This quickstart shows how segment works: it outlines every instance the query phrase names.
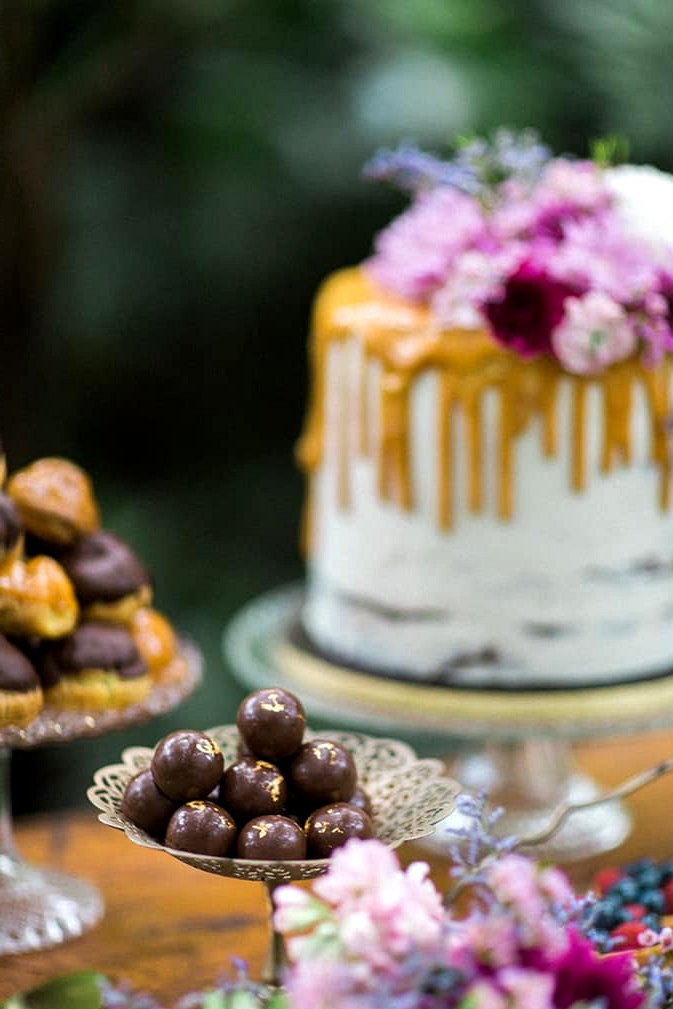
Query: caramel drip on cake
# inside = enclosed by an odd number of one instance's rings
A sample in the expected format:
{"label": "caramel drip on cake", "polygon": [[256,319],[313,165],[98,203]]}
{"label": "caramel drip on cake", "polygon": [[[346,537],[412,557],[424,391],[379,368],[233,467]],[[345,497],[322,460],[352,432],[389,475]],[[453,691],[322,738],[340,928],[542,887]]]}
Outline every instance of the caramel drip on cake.
{"label": "caramel drip on cake", "polygon": [[[357,396],[348,395],[351,359],[338,369],[339,424],[338,489],[340,504],[347,508],[350,497],[349,464],[356,453],[375,460],[378,496],[408,511],[414,507],[410,450],[410,400],[414,383],[427,371],[437,376],[437,488],[436,515],[439,528],[450,529],[454,519],[456,486],[466,483],[468,509],[475,514],[484,508],[483,406],[486,393],[494,393],[497,409],[496,509],[503,521],[514,515],[515,441],[535,420],[540,424],[541,453],[553,459],[559,453],[558,398],[561,385],[568,383],[571,400],[569,486],[580,494],[587,485],[587,400],[592,387],[600,389],[603,426],[600,467],[607,474],[618,464],[629,465],[632,459],[631,419],[635,386],[644,388],[650,419],[650,458],[659,470],[659,503],[662,510],[670,506],[671,465],[667,421],[671,407],[671,360],[648,369],[637,358],[621,362],[594,378],[563,373],[556,362],[546,357],[525,361],[496,343],[486,330],[440,330],[427,310],[385,293],[373,285],[359,267],[338,272],[326,281],[316,300],[309,348],[311,387],[304,431],[297,447],[298,462],[309,478],[320,466],[325,448],[326,380],[330,348],[354,339],[359,346]],[[453,449],[456,416],[461,415],[467,472],[457,476]],[[306,553],[312,539],[312,481],[308,479],[301,540]],[[369,417],[375,365],[378,384],[378,418]]]}

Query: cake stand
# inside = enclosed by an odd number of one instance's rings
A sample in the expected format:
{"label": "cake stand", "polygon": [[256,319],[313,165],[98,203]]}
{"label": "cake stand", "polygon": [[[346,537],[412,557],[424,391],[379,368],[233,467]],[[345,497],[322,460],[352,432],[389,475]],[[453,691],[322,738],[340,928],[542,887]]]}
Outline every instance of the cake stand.
{"label": "cake stand", "polygon": [[[561,827],[535,849],[538,856],[562,862],[604,852],[618,846],[630,832],[630,816],[619,800],[606,802],[597,783],[577,769],[571,747],[576,740],[653,730],[673,725],[673,675],[616,686],[539,691],[479,690],[417,684],[374,676],[338,664],[318,654],[298,631],[297,619],[304,592],[303,584],[289,584],[260,595],[242,608],[223,631],[223,656],[235,675],[249,690],[273,684],[299,693],[310,716],[352,727],[404,736],[423,752],[450,754],[450,772],[469,792],[487,792],[490,803],[503,809],[497,832],[524,837],[542,835],[560,807],[569,805],[574,808]],[[446,831],[460,826],[454,812],[425,843],[439,853],[447,850]]]}
{"label": "cake stand", "polygon": [[12,751],[97,736],[143,722],[171,710],[191,693],[201,680],[202,658],[195,644],[181,638],[180,649],[186,661],[185,673],[176,682],[156,683],[145,700],[124,709],[96,712],[60,710],[46,706],[35,720],[23,729],[12,727],[0,729],[0,955],[42,950],[76,937],[93,927],[101,919],[104,909],[103,901],[97,890],[86,881],[49,869],[36,868],[24,860],[15,846],[12,814],[10,772]]}
{"label": "cake stand", "polygon": [[[344,745],[353,756],[359,781],[366,790],[372,804],[375,836],[392,848],[428,834],[450,812],[459,791],[457,783],[446,776],[443,762],[430,758],[420,759],[409,745],[399,740],[376,738],[360,733],[329,729],[329,738]],[[87,791],[88,799],[99,811],[99,820],[106,825],[122,830],[133,843],[163,852],[197,869],[223,876],[263,883],[265,892],[266,906],[270,921],[270,941],[261,979],[267,985],[280,986],[284,964],[284,949],[282,938],[273,927],[273,892],[277,886],[296,880],[307,880],[325,873],[329,859],[269,861],[198,855],[167,847],[134,825],[121,811],[121,803],[126,785],[133,775],[150,766],[154,749],[143,747],[130,747],[123,751],[121,763],[102,768],[94,775],[94,783]],[[236,725],[227,725],[204,730],[220,745],[226,766],[236,759],[239,738]],[[305,738],[310,739],[317,734],[306,729]]]}

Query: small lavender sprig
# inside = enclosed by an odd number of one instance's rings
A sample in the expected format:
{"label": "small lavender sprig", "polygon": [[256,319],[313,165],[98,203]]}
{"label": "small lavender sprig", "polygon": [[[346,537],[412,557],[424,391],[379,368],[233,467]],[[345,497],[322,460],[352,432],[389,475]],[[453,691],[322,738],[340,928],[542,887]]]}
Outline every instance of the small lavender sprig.
{"label": "small lavender sprig", "polygon": [[404,143],[394,150],[380,150],[364,165],[363,174],[365,178],[375,181],[386,181],[407,192],[414,194],[439,186],[451,186],[464,192],[473,194],[479,190],[479,183],[472,169],[466,164],[460,165],[455,162],[443,160],[431,154],[422,151],[412,143]]}
{"label": "small lavender sprig", "polygon": [[498,858],[514,850],[517,844],[516,836],[497,836],[493,830],[504,811],[499,807],[492,810],[487,809],[488,793],[481,792],[475,795],[465,793],[459,794],[456,800],[456,811],[466,822],[464,826],[448,828],[448,849],[452,862],[449,874],[456,882],[445,896],[445,903],[447,907],[453,903],[458,893],[468,886],[484,885],[484,874],[489,865]]}
{"label": "small lavender sprig", "polygon": [[363,173],[366,178],[378,181],[388,181],[404,191],[414,194],[439,186],[450,186],[470,195],[484,196],[508,178],[515,177],[527,187],[534,185],[551,156],[550,150],[539,142],[537,134],[532,129],[518,133],[500,128],[490,140],[483,138],[464,138],[458,142],[457,150],[452,158],[442,159],[421,150],[414,144],[405,142],[396,149],[379,151],[364,166]]}

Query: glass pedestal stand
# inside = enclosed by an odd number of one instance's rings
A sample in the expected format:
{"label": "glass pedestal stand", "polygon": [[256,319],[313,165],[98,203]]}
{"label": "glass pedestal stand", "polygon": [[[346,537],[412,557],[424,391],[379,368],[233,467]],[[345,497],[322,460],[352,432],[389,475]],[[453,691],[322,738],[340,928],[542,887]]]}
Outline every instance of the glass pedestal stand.
{"label": "glass pedestal stand", "polygon": [[[503,809],[495,830],[498,834],[528,838],[545,831],[559,807],[568,804],[579,807],[543,845],[535,846],[537,854],[555,862],[566,862],[611,850],[619,845],[630,833],[631,816],[618,800],[605,801],[598,783],[577,769],[569,742],[565,740],[525,739],[517,742],[485,745],[481,751],[468,753],[452,762],[451,773],[470,793],[488,793],[490,805]],[[448,817],[424,843],[434,850],[446,850],[446,832],[459,826],[459,813]]]}
{"label": "glass pedestal stand", "polygon": [[104,908],[102,898],[88,883],[59,872],[33,867],[23,860],[14,844],[10,781],[11,750],[0,746],[0,954],[17,953],[44,949],[80,935],[100,921]]}
{"label": "glass pedestal stand", "polygon": [[[242,608],[223,632],[223,654],[234,675],[250,690],[269,685],[282,686],[300,695],[310,717],[333,724],[408,739],[419,752],[444,756],[450,773],[468,792],[488,792],[490,805],[505,809],[496,831],[521,838],[542,833],[560,806],[570,803],[577,807],[554,835],[536,848],[536,855],[562,862],[610,850],[623,841],[630,831],[630,817],[619,800],[603,801],[601,787],[578,770],[573,752],[574,741],[653,730],[673,724],[673,676],[621,686],[532,692],[467,690],[388,680],[337,665],[314,652],[295,632],[304,586],[289,584],[262,595]],[[447,828],[461,825],[455,812],[423,843],[445,852]]]}
{"label": "glass pedestal stand", "polygon": [[11,750],[97,736],[141,722],[171,710],[194,690],[201,678],[202,662],[200,653],[191,643],[183,642],[182,647],[187,663],[186,671],[179,681],[165,684],[157,683],[146,700],[120,711],[88,712],[68,712],[47,708],[24,730],[12,727],[0,729],[0,955],[43,950],[79,936],[94,926],[103,916],[104,902],[97,890],[87,882],[51,869],[32,866],[22,858],[15,844],[11,798]]}

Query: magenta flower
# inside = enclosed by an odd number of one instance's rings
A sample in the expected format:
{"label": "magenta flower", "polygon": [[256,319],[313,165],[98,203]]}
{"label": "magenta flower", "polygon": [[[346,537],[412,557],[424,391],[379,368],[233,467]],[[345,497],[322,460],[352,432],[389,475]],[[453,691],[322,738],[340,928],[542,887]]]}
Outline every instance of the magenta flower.
{"label": "magenta flower", "polygon": [[566,283],[554,279],[529,259],[505,282],[502,298],[487,301],[482,307],[482,311],[490,324],[495,338],[502,344],[527,359],[552,351],[552,333],[563,317],[565,299],[578,292]]}
{"label": "magenta flower", "polygon": [[604,957],[599,955],[587,939],[571,928],[568,932],[569,945],[567,950],[554,966],[555,982],[553,1005],[558,1009],[567,1009],[574,1005],[600,1003],[606,1009],[637,1009],[645,1002],[645,994],[638,984],[636,971],[638,966],[632,956],[627,952]]}

